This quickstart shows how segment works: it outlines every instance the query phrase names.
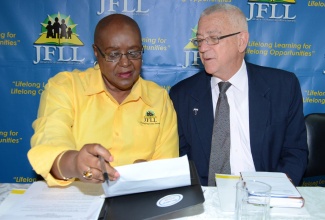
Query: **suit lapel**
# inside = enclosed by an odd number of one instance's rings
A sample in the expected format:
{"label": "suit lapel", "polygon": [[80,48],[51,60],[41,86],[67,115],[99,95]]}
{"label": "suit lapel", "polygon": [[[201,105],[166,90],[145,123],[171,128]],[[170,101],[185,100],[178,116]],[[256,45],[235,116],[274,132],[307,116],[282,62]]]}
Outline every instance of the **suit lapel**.
{"label": "suit lapel", "polygon": [[266,82],[259,76],[258,68],[249,64],[247,64],[248,79],[249,89],[249,116],[250,136],[251,150],[256,170],[260,169],[263,159],[261,158],[262,154],[261,150],[262,145],[267,143],[262,143],[265,135],[265,130],[268,123],[270,123],[270,102],[268,96],[270,89]]}
{"label": "suit lapel", "polygon": [[[190,111],[193,110],[192,115],[193,113],[194,125],[198,136],[200,140],[201,145],[207,160],[209,160],[210,154],[213,123],[214,118],[213,115],[213,111],[211,91],[211,76],[202,71],[202,78],[199,79],[197,84],[195,87],[196,89],[192,90],[191,95],[192,100],[191,102]],[[202,146],[207,146],[205,148]]]}

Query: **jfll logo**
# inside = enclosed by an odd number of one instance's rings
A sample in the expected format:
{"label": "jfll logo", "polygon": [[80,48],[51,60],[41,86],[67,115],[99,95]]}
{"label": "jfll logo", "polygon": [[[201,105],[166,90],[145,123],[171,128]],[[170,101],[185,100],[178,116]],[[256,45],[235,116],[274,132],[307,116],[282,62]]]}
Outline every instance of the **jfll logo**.
{"label": "jfll logo", "polygon": [[249,16],[246,21],[255,20],[259,20],[278,21],[293,21],[296,17],[296,15],[291,14],[290,9],[291,6],[296,3],[296,0],[248,0],[249,10],[250,11]]}
{"label": "jfll logo", "polygon": [[192,29],[191,36],[188,43],[187,44],[184,48],[185,58],[185,65],[181,66],[184,68],[186,68],[190,66],[190,65],[193,66],[197,67],[201,65],[198,62],[199,58],[200,59],[197,48],[191,41],[194,38],[196,38],[197,30],[197,25]]}
{"label": "jfll logo", "polygon": [[57,14],[49,15],[41,24],[41,30],[40,37],[36,40],[34,44],[53,45],[76,45],[81,46],[85,45],[79,40],[77,32],[76,34],[76,28],[77,24],[74,23],[70,17],[59,13]]}
{"label": "jfll logo", "polygon": [[144,119],[144,123],[157,123],[157,116],[156,116],[154,111],[150,110],[148,110],[145,114]]}
{"label": "jfll logo", "polygon": [[193,50],[193,49],[197,50],[197,47],[190,41],[195,38],[196,38],[197,30],[197,25],[192,29],[191,38],[189,39],[189,43],[183,48],[186,50]]}
{"label": "jfll logo", "polygon": [[83,62],[85,58],[78,59],[78,51],[79,47],[84,45],[82,41],[78,37],[76,28],[77,24],[74,23],[70,17],[62,14],[58,13],[58,14],[47,15],[49,16],[41,23],[41,30],[40,37],[34,42],[34,46],[36,50],[36,60],[33,61],[34,64],[43,63],[67,62],[79,63]]}

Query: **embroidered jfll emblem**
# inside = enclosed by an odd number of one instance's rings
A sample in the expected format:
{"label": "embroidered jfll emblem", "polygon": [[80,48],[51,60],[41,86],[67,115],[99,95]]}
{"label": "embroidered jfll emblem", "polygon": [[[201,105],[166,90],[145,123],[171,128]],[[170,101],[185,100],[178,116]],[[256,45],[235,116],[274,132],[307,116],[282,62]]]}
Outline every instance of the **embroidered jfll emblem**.
{"label": "embroidered jfll emblem", "polygon": [[156,116],[154,111],[150,110],[148,110],[145,114],[144,119],[144,123],[147,123],[152,124],[157,123],[157,116]]}

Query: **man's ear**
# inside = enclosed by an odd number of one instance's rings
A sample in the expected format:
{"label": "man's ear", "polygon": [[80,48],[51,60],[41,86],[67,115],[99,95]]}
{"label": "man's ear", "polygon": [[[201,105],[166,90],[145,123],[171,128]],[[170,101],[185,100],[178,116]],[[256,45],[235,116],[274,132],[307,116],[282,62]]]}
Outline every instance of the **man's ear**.
{"label": "man's ear", "polygon": [[239,33],[238,36],[238,48],[239,52],[244,52],[246,50],[248,43],[249,37],[249,33],[247,31],[243,31]]}

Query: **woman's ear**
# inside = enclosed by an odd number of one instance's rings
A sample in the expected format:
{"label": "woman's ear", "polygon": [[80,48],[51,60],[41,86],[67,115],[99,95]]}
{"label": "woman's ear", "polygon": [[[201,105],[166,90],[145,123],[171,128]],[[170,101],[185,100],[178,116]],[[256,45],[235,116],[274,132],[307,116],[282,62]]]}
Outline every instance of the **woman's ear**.
{"label": "woman's ear", "polygon": [[95,44],[92,45],[95,57],[98,59],[98,55],[97,50]]}

